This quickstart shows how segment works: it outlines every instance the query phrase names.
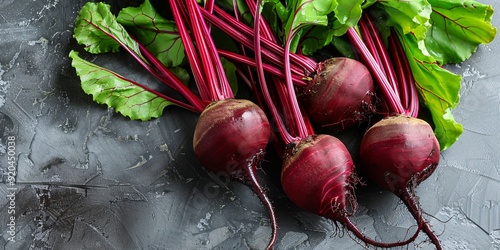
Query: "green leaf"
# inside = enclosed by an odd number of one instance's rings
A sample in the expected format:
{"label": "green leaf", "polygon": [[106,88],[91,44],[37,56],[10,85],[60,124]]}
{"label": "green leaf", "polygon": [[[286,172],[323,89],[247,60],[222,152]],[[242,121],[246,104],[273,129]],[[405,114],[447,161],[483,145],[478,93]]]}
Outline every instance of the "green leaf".
{"label": "green leaf", "polygon": [[306,34],[301,39],[300,45],[302,54],[309,56],[312,56],[315,52],[319,50],[325,46],[331,43],[334,37],[334,29],[330,26],[322,27],[324,26],[313,26],[307,28],[307,31],[303,32]]}
{"label": "green leaf", "polygon": [[187,70],[181,67],[172,67],[174,68],[169,68],[169,69],[180,81],[186,85],[190,82],[191,78]]}
{"label": "green leaf", "polygon": [[76,20],[73,37],[76,39],[79,44],[85,45],[85,50],[91,53],[95,54],[111,52],[117,52],[120,46],[127,47],[138,55],[140,55],[138,44],[129,36],[124,27],[117,22],[115,17],[110,10],[110,5],[101,2],[97,3],[88,2],[82,7]]}
{"label": "green leaf", "polygon": [[377,3],[378,0],[365,0],[363,4],[362,3],[362,8],[365,9],[371,6],[376,3]]}
{"label": "green leaf", "polygon": [[[379,1],[377,6],[386,12],[378,15],[388,15],[388,26],[396,26],[400,27],[404,34],[413,34],[418,40],[422,40],[425,38],[427,31],[430,27],[430,17],[432,10],[430,5],[427,0],[413,0],[409,1],[389,0],[384,1]],[[374,11],[373,15],[377,15],[377,11]]]}
{"label": "green leaf", "polygon": [[477,49],[480,44],[485,44],[491,42],[495,37],[497,32],[496,28],[492,26],[491,21],[493,10],[491,6],[479,3],[473,0],[428,0],[432,6],[432,10],[431,19],[432,27],[425,40],[426,46],[429,52],[440,64],[455,63],[461,62],[469,58]]}
{"label": "green leaf", "polygon": [[286,11],[286,9],[279,0],[267,0],[262,9],[262,17],[266,20],[272,31],[275,35],[277,39],[282,39],[283,35],[282,25],[283,21],[287,18],[288,14]]}
{"label": "green leaf", "polygon": [[116,73],[91,63],[79,57],[78,52],[71,51],[68,57],[72,58],[72,65],[76,70],[77,75],[80,77],[82,89],[88,94],[93,96],[94,101],[101,104],[105,104],[109,107],[114,109],[123,115],[135,120],[151,120],[149,119],[160,117],[165,107],[172,104],[172,103],[148,90],[143,86]]}
{"label": "green leaf", "polygon": [[288,18],[289,14],[287,9],[280,0],[262,0],[262,6],[263,4],[264,8],[268,8],[274,12],[281,21],[281,22],[285,23]]}
{"label": "green leaf", "polygon": [[233,63],[226,59],[221,57],[221,62],[227,77],[229,83],[233,93],[234,93],[235,96],[238,92],[238,79],[236,71],[237,68],[236,67]]}
{"label": "green leaf", "polygon": [[446,149],[458,140],[459,136],[463,133],[462,125],[456,122],[453,117],[451,110],[456,107],[460,99],[459,93],[461,85],[461,76],[455,74],[441,67],[433,57],[424,53],[419,44],[421,41],[411,34],[401,35],[401,31],[399,31],[399,36],[401,40],[411,67],[412,73],[416,81],[421,100],[431,113],[435,127],[434,131],[442,150]]}
{"label": "green leaf", "polygon": [[130,7],[124,8],[118,13],[117,21],[124,26],[152,53],[167,67],[175,67],[181,65],[184,61],[185,56],[182,42],[175,23],[162,17],[154,8],[149,0],[145,0],[139,7]]}
{"label": "green leaf", "polygon": [[284,31],[285,41],[291,41],[295,39],[290,48],[290,51],[295,52],[299,37],[300,32],[306,27],[310,25],[328,26],[328,14],[332,12],[337,6],[337,1],[327,0],[292,0],[287,2],[287,8],[289,15],[284,26]]}
{"label": "green leaf", "polygon": [[302,49],[302,53],[306,55],[311,55],[318,50],[331,43],[334,38],[344,35],[349,28],[355,26],[358,22],[361,16],[362,12],[361,4],[363,3],[363,0],[337,0],[337,3],[333,12],[328,15],[329,23],[327,26],[320,26],[316,25],[307,27],[307,31],[303,31],[304,35],[302,36],[300,44]]}
{"label": "green leaf", "polygon": [[301,53],[307,55],[311,55],[318,50],[331,43],[334,36],[342,36],[351,27],[355,26],[361,17],[363,0],[303,0],[287,1],[286,10],[279,0],[266,0],[267,3],[275,5],[275,13],[284,24],[284,41],[291,41],[290,50],[295,53],[298,46],[301,46]]}
{"label": "green leaf", "polygon": [[339,52],[341,56],[347,57],[349,58],[356,59],[356,53],[354,52],[352,44],[344,37],[333,37],[332,42],[333,47]]}
{"label": "green leaf", "polygon": [[355,26],[361,18],[362,10],[361,6],[364,0],[337,0],[338,3],[334,11],[335,15],[335,20],[333,23],[334,36],[340,36],[346,33],[349,28]]}

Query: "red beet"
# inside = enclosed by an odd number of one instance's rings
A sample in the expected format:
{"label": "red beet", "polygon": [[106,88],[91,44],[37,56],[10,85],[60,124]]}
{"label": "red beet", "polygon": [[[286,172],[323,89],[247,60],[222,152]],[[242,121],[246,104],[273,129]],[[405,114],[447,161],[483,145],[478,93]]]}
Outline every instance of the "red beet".
{"label": "red beet", "polygon": [[365,65],[358,61],[353,59],[342,57],[338,57],[329,59],[318,64],[318,72],[313,79],[308,85],[303,97],[306,111],[312,121],[322,126],[330,126],[334,128],[342,129],[350,127],[366,121],[366,114],[369,110],[374,98],[374,82],[368,69]]}
{"label": "red beet", "polygon": [[274,210],[270,201],[258,180],[256,176],[256,170],[257,166],[261,161],[265,154],[265,148],[270,138],[271,132],[270,125],[267,117],[260,107],[248,100],[236,99],[230,98],[214,102],[207,106],[201,114],[195,128],[193,142],[194,152],[196,156],[206,170],[216,173],[229,173],[230,176],[250,186],[255,193],[263,203],[267,210],[271,221],[272,233],[267,249],[272,249],[276,240],[277,234],[277,222]]}
{"label": "red beet", "polygon": [[[284,53],[285,82],[273,81],[272,85],[267,83],[263,65],[260,34],[261,22],[260,8],[262,1],[258,0],[254,6],[254,35],[253,40],[260,92],[262,98],[265,102],[276,124],[278,144],[286,145],[282,170],[282,187],[289,198],[302,209],[331,219],[341,223],[361,240],[366,243],[381,247],[388,247],[405,245],[414,240],[419,230],[410,239],[403,242],[389,243],[383,243],[375,241],[364,236],[350,220],[348,216],[354,214],[357,206],[353,191],[357,178],[354,172],[354,165],[350,154],[343,143],[338,139],[329,135],[316,135],[307,116],[302,114],[302,109],[295,94],[291,72],[290,57],[290,46],[291,38],[285,42]],[[269,90],[270,86],[274,91],[272,95]]]}
{"label": "red beet", "polygon": [[423,217],[416,201],[415,192],[416,186],[429,177],[434,171],[438,165],[440,157],[440,147],[438,142],[430,125],[423,120],[416,118],[400,115],[385,118],[374,125],[365,133],[360,146],[360,158],[362,163],[361,168],[366,175],[375,183],[384,188],[391,191],[401,198],[419,224],[422,224],[422,230],[424,230],[439,250],[440,244],[436,236],[427,223],[423,223]]}
{"label": "red beet", "polygon": [[305,138],[288,149],[284,157],[284,161],[282,171],[282,186],[286,194],[296,205],[305,210],[314,213],[341,223],[364,242],[375,246],[384,247],[392,247],[405,245],[414,240],[418,234],[418,230],[410,239],[402,242],[392,243],[384,243],[375,241],[364,236],[354,224],[350,220],[348,216],[352,216],[357,207],[357,203],[354,194],[354,187],[358,180],[354,171],[355,166],[351,157],[347,149],[342,142],[335,137],[328,135],[313,135]]}
{"label": "red beet", "polygon": [[438,165],[440,156],[440,146],[430,125],[426,122],[418,118],[419,102],[417,84],[414,77],[403,45],[398,37],[398,33],[391,30],[385,47],[382,37],[368,14],[364,13],[359,23],[361,36],[354,28],[350,28],[347,34],[376,79],[382,94],[382,99],[387,117],[377,123],[366,132],[360,146],[360,152],[361,166],[367,177],[380,186],[395,193],[405,204],[419,225],[429,237],[438,250],[442,248],[437,237],[430,227],[424,220],[418,204],[415,192],[416,186],[431,175]]}
{"label": "red beet", "polygon": [[242,174],[239,167],[245,165],[255,157],[259,158],[263,154],[270,137],[270,125],[266,116],[262,110],[251,101],[239,99],[225,99],[211,104],[201,113],[194,132],[193,145],[195,154],[204,167],[209,171],[216,172],[224,171],[236,176]]}
{"label": "red beet", "polygon": [[[252,102],[245,100],[236,100],[224,68],[215,48],[215,44],[211,36],[211,30],[201,15],[199,3],[195,0],[169,0],[172,11],[193,75],[200,96],[204,101],[211,102],[201,113],[194,132],[193,145],[195,155],[203,166],[209,171],[217,173],[227,173],[234,178],[250,186],[260,199],[268,211],[271,222],[272,232],[266,249],[272,249],[275,243],[277,235],[277,222],[273,207],[256,176],[256,168],[263,158],[266,146],[270,138],[271,131],[269,122],[263,110]],[[212,9],[216,1],[207,1],[205,8]]]}
{"label": "red beet", "polygon": [[365,134],[361,143],[360,154],[363,163],[364,169],[368,176],[372,176],[372,180],[382,187],[395,193],[401,195],[408,188],[408,184],[415,185],[419,184],[433,173],[439,162],[440,156],[440,147],[432,129],[428,123],[420,119],[400,115],[387,117],[373,125]]}
{"label": "red beet", "polygon": [[356,202],[353,193],[353,188],[355,184],[354,171],[354,163],[349,153],[342,142],[333,136],[325,135],[319,135],[308,137],[298,143],[285,154],[282,171],[282,185],[285,192],[290,199],[298,206],[307,211],[338,221],[351,214],[347,209],[348,205],[352,206],[353,211],[356,207]]}

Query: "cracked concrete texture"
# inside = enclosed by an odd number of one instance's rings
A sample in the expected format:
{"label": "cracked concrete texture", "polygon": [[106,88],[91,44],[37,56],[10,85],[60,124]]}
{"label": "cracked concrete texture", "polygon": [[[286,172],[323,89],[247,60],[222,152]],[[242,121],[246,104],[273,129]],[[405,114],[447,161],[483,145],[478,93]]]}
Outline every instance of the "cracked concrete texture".
{"label": "cracked concrete texture", "polygon": [[[225,180],[203,171],[192,154],[191,142],[196,114],[170,107],[161,118],[147,122],[131,121],[93,102],[91,97],[83,93],[67,55],[70,50],[79,48],[72,36],[73,21],[84,1],[41,0],[37,1],[0,1],[0,142],[0,166],[4,183],[0,185],[0,244],[9,249],[129,249],[264,248],[270,232],[268,216],[255,196],[246,186]],[[422,208],[447,249],[500,249],[500,149],[498,124],[500,116],[499,66],[496,54],[500,53],[499,43],[496,39],[492,44],[481,47],[475,56],[463,64],[449,66],[452,70],[464,76],[461,102],[453,114],[464,126],[465,132],[457,143],[442,154],[442,160],[437,172],[417,188]],[[280,230],[277,249],[319,249],[344,248],[365,249],[362,245],[343,233],[330,221],[301,211],[291,205],[277,185],[276,162],[270,159],[265,183],[276,206]],[[408,227],[415,225],[404,207],[393,195],[361,186],[358,196],[360,207],[355,221],[368,235],[384,241],[392,241],[404,238]],[[9,187],[6,183],[7,136],[15,136],[17,162],[16,207],[16,242],[8,241],[9,203]],[[147,81],[152,81],[139,70],[121,66],[134,64],[125,54],[91,58],[94,62],[121,70],[123,74]],[[432,249],[423,234],[408,249]],[[500,18],[494,17],[494,25],[499,26]],[[126,5],[124,1],[112,1],[116,4]],[[492,0],[481,2],[494,4]]]}

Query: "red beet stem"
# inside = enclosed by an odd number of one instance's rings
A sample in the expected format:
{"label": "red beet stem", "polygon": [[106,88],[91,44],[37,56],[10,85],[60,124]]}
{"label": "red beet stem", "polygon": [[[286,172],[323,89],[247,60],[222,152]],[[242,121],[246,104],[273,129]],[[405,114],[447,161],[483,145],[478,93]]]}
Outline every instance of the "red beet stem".
{"label": "red beet stem", "polygon": [[404,114],[405,111],[398,96],[392,87],[384,73],[381,67],[377,62],[355,29],[351,27],[348,29],[347,33],[352,42],[353,45],[357,48],[361,55],[367,63],[367,67],[370,68],[374,76],[377,80],[382,91],[384,97],[392,112],[399,114]]}
{"label": "red beet stem", "polygon": [[[241,63],[250,67],[256,68],[256,64],[255,59],[250,58],[234,52],[218,49],[219,56],[220,55],[231,61]],[[283,71],[283,69],[273,66],[269,64],[263,63],[262,66],[265,71],[271,74],[280,78],[285,78]],[[304,87],[308,84],[305,80],[303,76],[302,77],[296,74],[291,75],[295,86]]]}
{"label": "red beet stem", "polygon": [[384,44],[380,34],[379,33],[374,24],[365,12],[359,22],[360,29],[364,39],[369,48],[371,53],[377,60],[383,71],[386,75],[387,79],[395,93],[400,100],[398,93],[398,80],[396,77],[395,69],[392,64],[388,51]]}
{"label": "red beet stem", "polygon": [[402,99],[401,100],[406,110],[407,114],[412,117],[418,117],[419,107],[418,91],[416,87],[416,82],[414,77],[402,44],[399,39],[397,32],[393,29],[389,38],[389,46],[393,48],[393,61],[395,65],[396,71],[397,76],[398,76],[401,94],[400,95]]}
{"label": "red beet stem", "polygon": [[[287,144],[297,139],[287,128],[284,121],[280,115],[277,106],[271,97],[267,84],[265,73],[263,67],[263,60],[261,50],[261,46],[260,31],[261,25],[259,25],[260,19],[260,0],[258,0],[257,8],[255,18],[253,46],[255,53],[255,60],[259,86],[262,90],[262,96],[273,117],[276,122],[276,126],[281,139]],[[287,92],[287,86],[284,84],[276,84],[275,86],[279,91],[280,95],[280,99],[283,109],[288,109],[294,104],[291,104],[294,100],[287,99],[288,95],[281,95],[281,93]],[[302,119],[302,115],[297,115],[296,113],[288,112],[283,112],[291,118],[291,123],[288,123],[288,127],[292,126],[299,126],[298,120]]]}
{"label": "red beet stem", "polygon": [[178,7],[176,0],[169,0],[174,18],[184,47],[186,57],[187,57],[190,64],[190,67],[193,74],[198,91],[200,95],[203,100],[210,100],[210,93],[208,87],[205,83],[205,78],[203,74],[200,56],[198,55],[188,31],[189,27],[185,24],[184,19],[187,19],[186,14],[185,8]]}
{"label": "red beet stem", "polygon": [[[203,9],[200,9],[205,18],[214,25],[248,48],[253,50],[253,37],[254,33],[253,29],[225,12],[216,6],[214,8],[214,12],[220,16],[217,16]],[[261,41],[263,45],[262,51],[265,58],[272,61],[278,65],[282,65],[283,61],[280,60],[284,51],[283,47],[277,43],[270,40],[270,39],[263,37]],[[308,72],[310,73],[315,71],[317,64],[314,60],[305,56],[298,54],[291,54],[291,60],[293,61],[292,70],[297,73],[302,72]]]}
{"label": "red beet stem", "polygon": [[[158,58],[148,51],[146,47],[138,42],[140,51],[149,62],[155,67],[158,72],[152,71],[153,75],[161,81],[168,86],[173,88],[183,95],[187,100],[187,102],[191,104],[193,108],[191,108],[200,114],[207,105],[179,79],[162,63],[160,62]],[[172,102],[176,103],[175,101]]]}
{"label": "red beet stem", "polygon": [[190,16],[193,29],[192,32],[195,38],[202,59],[205,63],[203,65],[206,76],[207,84],[212,94],[212,100],[219,100],[234,97],[225,73],[214,43],[211,38],[197,3],[195,0],[187,0],[186,5]]}

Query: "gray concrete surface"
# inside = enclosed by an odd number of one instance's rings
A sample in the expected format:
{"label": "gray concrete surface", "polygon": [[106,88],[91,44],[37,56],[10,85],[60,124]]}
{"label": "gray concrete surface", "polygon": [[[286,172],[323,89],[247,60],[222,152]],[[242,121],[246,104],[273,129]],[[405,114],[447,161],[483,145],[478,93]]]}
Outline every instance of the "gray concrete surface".
{"label": "gray concrete surface", "polygon": [[[9,249],[261,249],[266,245],[270,231],[268,216],[256,196],[244,185],[219,179],[216,175],[206,173],[193,156],[191,140],[197,114],[177,108],[168,108],[161,118],[147,122],[131,121],[95,103],[83,91],[67,56],[70,49],[80,48],[72,37],[73,22],[84,1],[36,0],[0,1],[0,166],[3,182],[0,187],[0,248]],[[436,172],[416,189],[422,208],[446,249],[500,249],[500,66],[500,43],[498,39],[483,47],[469,60],[449,68],[463,76],[462,101],[454,112],[457,120],[463,124],[465,131],[458,142],[443,153],[440,165]],[[299,210],[290,203],[276,183],[279,161],[270,157],[264,168],[267,174],[260,173],[275,204],[280,228],[276,249],[365,249],[350,234],[339,230],[333,222]],[[355,221],[367,235],[382,241],[395,241],[405,236],[407,228],[415,224],[402,204],[395,196],[372,187],[361,187],[358,194],[360,206]],[[117,69],[123,74],[141,81],[154,81],[135,67],[122,67],[134,64],[128,56],[119,55],[90,57],[94,62]],[[422,233],[416,241],[403,249],[433,249]],[[9,185],[9,158],[15,156],[16,183]],[[500,10],[498,1],[483,0],[492,5]],[[499,14],[494,14],[494,26],[500,25]]]}

